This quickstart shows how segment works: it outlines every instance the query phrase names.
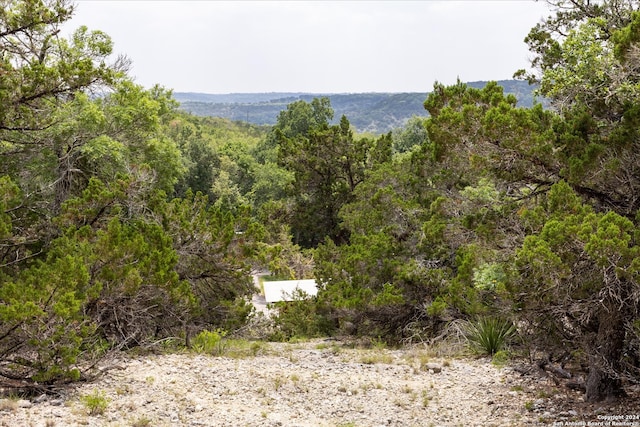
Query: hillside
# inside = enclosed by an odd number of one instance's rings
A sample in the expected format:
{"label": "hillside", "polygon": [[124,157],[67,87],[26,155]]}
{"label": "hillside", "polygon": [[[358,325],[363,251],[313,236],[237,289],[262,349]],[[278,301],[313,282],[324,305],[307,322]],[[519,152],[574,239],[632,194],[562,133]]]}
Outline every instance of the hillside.
{"label": "hillside", "polygon": [[[180,102],[183,110],[201,116],[219,117],[256,124],[275,125],[279,111],[286,109],[287,105],[297,100],[309,101],[317,97],[328,97],[335,112],[334,121],[338,121],[342,115],[346,115],[354,127],[360,132],[384,133],[401,126],[413,115],[426,115],[423,105],[428,93],[369,93],[335,94],[291,93],[286,92],[219,94],[187,93],[177,92],[173,97]],[[527,82],[512,80],[498,81],[505,88],[505,92],[513,94],[518,98],[519,105],[527,107],[531,106],[534,100],[533,89]],[[488,82],[481,81],[468,83],[471,87],[482,88]]]}

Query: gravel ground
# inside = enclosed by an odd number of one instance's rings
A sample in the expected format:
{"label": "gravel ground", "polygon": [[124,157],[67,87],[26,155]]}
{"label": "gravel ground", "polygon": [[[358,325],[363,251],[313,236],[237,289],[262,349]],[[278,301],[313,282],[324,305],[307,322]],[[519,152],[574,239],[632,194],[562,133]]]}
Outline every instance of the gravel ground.
{"label": "gravel ground", "polygon": [[[250,349],[256,356],[233,354],[228,350],[223,357],[190,353],[123,357],[114,361],[109,370],[97,380],[70,391],[63,397],[41,396],[31,400],[17,399],[0,399],[0,426],[12,427],[33,426],[57,427],[78,426],[314,426],[483,426],[584,425],[604,419],[608,415],[625,415],[629,409],[594,407],[583,404],[578,393],[551,386],[550,380],[523,376],[509,367],[496,367],[487,359],[439,359],[420,347],[400,350],[350,348],[334,342],[317,341],[300,344],[256,344]],[[90,414],[86,396],[93,397],[95,402],[106,402],[105,412]]]}

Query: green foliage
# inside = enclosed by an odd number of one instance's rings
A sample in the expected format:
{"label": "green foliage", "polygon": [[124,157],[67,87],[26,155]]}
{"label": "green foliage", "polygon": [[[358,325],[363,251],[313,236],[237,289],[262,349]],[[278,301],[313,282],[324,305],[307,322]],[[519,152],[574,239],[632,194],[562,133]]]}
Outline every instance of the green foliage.
{"label": "green foliage", "polygon": [[[358,132],[379,135],[392,131],[394,133],[416,117],[424,116],[423,102],[427,92],[415,92],[413,93],[366,93],[332,94],[322,95],[329,99],[336,117],[347,116],[352,124]],[[272,93],[228,94],[178,93],[174,95],[181,103],[181,108],[195,115],[213,117],[221,117],[235,121],[243,121],[256,124],[266,124],[273,125],[277,122],[279,115],[288,105],[297,100],[309,102],[319,95],[303,93]],[[514,94],[518,99],[519,105],[530,108],[534,101],[533,88],[526,82],[515,80],[503,80],[498,83],[505,87],[506,92]],[[468,82],[471,87],[483,87],[486,81]]]}
{"label": "green foliage", "polygon": [[475,287],[482,290],[495,290],[499,288],[504,288],[506,277],[506,275],[501,264],[497,263],[484,263],[474,271],[473,280]]}
{"label": "green foliage", "polygon": [[352,199],[352,191],[362,182],[367,165],[367,158],[370,147],[369,140],[355,141],[348,120],[343,116],[339,125],[329,126],[328,120],[332,117],[333,112],[327,99],[315,99],[310,105],[302,101],[291,104],[286,111],[281,114],[273,134],[278,146],[278,163],[286,169],[292,172],[295,178],[290,193],[295,203],[291,222],[294,241],[304,247],[316,247],[326,236],[338,242],[342,242],[346,239],[345,230],[340,226],[338,215],[340,208]]}
{"label": "green foliage", "polygon": [[604,18],[592,18],[570,31],[561,46],[561,54],[558,60],[563,66],[546,69],[541,81],[540,89],[543,94],[553,99],[568,99],[573,96],[579,97],[571,102],[583,103],[590,103],[604,97],[611,82],[608,75],[610,70],[614,65],[614,57],[612,47],[606,42],[595,42],[599,40],[604,40],[606,31]]}
{"label": "green foliage", "polygon": [[95,391],[91,394],[84,395],[80,397],[80,400],[86,408],[88,412],[88,414],[92,416],[104,414],[109,404],[109,399],[105,396],[104,392],[100,392],[97,390],[93,390]]}
{"label": "green foliage", "polygon": [[402,153],[410,151],[414,147],[428,144],[429,138],[425,125],[425,119],[418,116],[412,116],[402,128],[393,131],[393,149],[395,153]]}
{"label": "green foliage", "polygon": [[440,297],[436,297],[434,301],[430,303],[428,307],[426,308],[426,312],[429,316],[434,317],[439,317],[443,316],[448,306],[447,302],[443,298],[439,296]]}
{"label": "green foliage", "polygon": [[177,256],[175,272],[182,282],[187,283],[198,307],[191,314],[190,321],[200,324],[218,327],[232,327],[243,323],[250,311],[250,306],[241,301],[253,292],[249,261],[256,255],[257,247],[255,241],[262,237],[262,228],[252,221],[247,210],[241,210],[234,214],[220,206],[210,205],[207,197],[201,194],[192,195],[188,193],[185,198],[158,202],[157,210],[160,214],[163,228],[171,239],[171,244]]}
{"label": "green foliage", "polygon": [[555,108],[517,108],[516,98],[494,81],[483,85],[436,85],[424,103],[430,117],[412,117],[401,130],[377,137],[355,135],[346,115],[336,120],[329,98],[293,101],[279,115],[274,129],[178,113],[171,92],[157,86],[146,91],[125,76],[126,60],[109,60],[113,45],[106,34],[81,27],[67,41],[56,36],[74,8],[66,0],[6,1],[0,16],[0,152],[0,358],[11,376],[47,385],[79,379],[89,365],[111,348],[126,348],[201,331],[192,341],[196,350],[221,353],[225,344],[223,332],[240,329],[251,315],[252,270],[266,268],[283,277],[315,277],[320,285],[317,297],[278,304],[273,338],[314,337],[341,330],[391,341],[413,338],[416,332],[436,335],[450,320],[480,318],[467,327],[466,336],[485,353],[496,355],[514,334],[512,323],[485,314],[511,312],[530,344],[546,351],[584,354],[589,362],[588,401],[619,395],[625,375],[637,381],[640,258],[638,145],[640,124],[638,57],[640,14],[626,2],[557,0],[557,13],[534,27],[527,38],[541,91]]}
{"label": "green foliage", "polygon": [[505,350],[500,350],[496,352],[493,355],[491,363],[495,366],[499,367],[503,367],[508,364],[511,358],[509,351]]}
{"label": "green foliage", "polygon": [[213,331],[205,330],[196,335],[191,342],[191,347],[194,352],[203,353],[219,356],[223,355],[224,351],[224,338],[226,334],[225,330],[218,329]]}
{"label": "green foliage", "polygon": [[2,283],[0,287],[0,318],[2,325],[2,338],[0,342],[0,353],[3,359],[11,361],[17,373],[46,384],[69,379],[78,379],[79,375],[75,365],[83,347],[83,340],[93,333],[95,326],[82,315],[82,304],[86,293],[90,293],[89,284],[89,271],[84,264],[73,241],[65,237],[54,242],[46,259],[35,263],[12,278],[0,276]]}
{"label": "green foliage", "polygon": [[311,303],[297,302],[293,302],[286,306],[280,302],[279,313],[274,319],[276,330],[269,336],[269,340],[285,342],[297,338],[309,338],[322,337],[331,335],[334,329],[325,318],[315,315],[315,304]]}
{"label": "green foliage", "polygon": [[[172,126],[178,119],[193,124],[175,113],[176,105],[169,91],[157,86],[147,90],[133,83],[124,72],[126,59],[109,60],[113,45],[106,34],[81,27],[67,41],[57,36],[63,23],[70,18],[73,8],[66,0],[5,1],[0,16],[0,49],[4,52],[0,64],[0,196],[0,358],[6,374],[27,382],[50,385],[76,380],[108,350],[138,346],[169,336],[184,336],[188,329],[222,325],[231,329],[240,327],[252,311],[245,298],[251,291],[248,260],[253,258],[263,228],[252,222],[244,201],[252,186],[253,163],[250,154],[262,132],[252,134],[251,144],[237,143],[224,136],[200,138],[194,126]],[[216,198],[211,205],[206,197],[189,193],[189,186],[200,186]],[[175,185],[186,182],[183,199],[167,200]],[[209,167],[210,179],[196,175]],[[216,159],[223,170],[213,173]]]}
{"label": "green foliage", "polygon": [[332,335],[336,328],[336,324],[329,316],[326,307],[314,297],[310,298],[302,294],[294,295],[294,301],[282,302],[274,304],[277,314],[273,318],[276,330],[269,338],[275,341],[288,341],[295,338],[314,338]]}
{"label": "green foliage", "polygon": [[[581,204],[567,184],[561,182],[553,187],[548,196],[546,221],[538,234],[527,236],[516,254],[512,291],[523,320],[529,325],[527,330],[533,332],[529,340],[541,342],[548,348],[558,348],[570,351],[578,349],[590,356],[590,371],[594,376],[607,369],[621,370],[621,359],[625,341],[625,332],[639,315],[637,303],[625,297],[636,292],[640,285],[638,270],[640,250],[633,237],[637,232],[637,226],[627,219],[613,212],[595,213],[587,206]],[[602,399],[602,391],[593,390],[589,399]],[[614,379],[610,378],[611,394],[620,386]]]}
{"label": "green foliage", "polygon": [[7,212],[19,204],[21,198],[20,195],[20,191],[17,185],[7,176],[2,176],[0,179],[0,242],[11,237],[13,229],[11,216]]}
{"label": "green foliage", "polygon": [[474,321],[469,321],[464,327],[463,333],[471,348],[481,353],[488,355],[493,356],[505,348],[505,347],[514,336],[515,332],[515,327],[510,321],[503,319],[492,317],[484,317]]}

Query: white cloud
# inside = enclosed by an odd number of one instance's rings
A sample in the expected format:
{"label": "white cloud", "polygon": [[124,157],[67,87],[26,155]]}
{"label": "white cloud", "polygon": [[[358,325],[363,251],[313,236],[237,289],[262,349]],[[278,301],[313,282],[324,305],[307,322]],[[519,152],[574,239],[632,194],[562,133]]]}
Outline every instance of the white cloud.
{"label": "white cloud", "polygon": [[453,82],[459,76],[464,80],[498,79],[509,78],[515,70],[526,66],[528,54],[523,39],[527,32],[546,12],[542,4],[525,1],[433,1],[315,2],[133,1],[79,1],[72,27],[86,24],[89,28],[103,30],[113,38],[117,52],[127,54],[134,62],[133,72],[138,82],[146,86],[158,83],[176,90],[219,93],[232,92],[285,91],[330,92],[387,91],[429,91],[434,81]]}

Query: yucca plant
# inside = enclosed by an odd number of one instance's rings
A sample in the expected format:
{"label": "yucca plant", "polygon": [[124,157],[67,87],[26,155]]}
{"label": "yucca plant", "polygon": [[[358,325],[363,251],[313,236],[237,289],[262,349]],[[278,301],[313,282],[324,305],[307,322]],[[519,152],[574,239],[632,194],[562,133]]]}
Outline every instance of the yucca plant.
{"label": "yucca plant", "polygon": [[502,349],[515,334],[515,326],[509,321],[504,319],[493,317],[485,317],[477,320],[467,322],[463,329],[463,333],[467,341],[471,348],[478,352],[492,356]]}

